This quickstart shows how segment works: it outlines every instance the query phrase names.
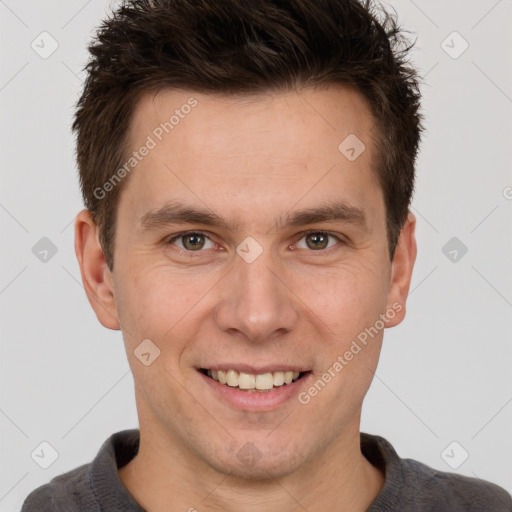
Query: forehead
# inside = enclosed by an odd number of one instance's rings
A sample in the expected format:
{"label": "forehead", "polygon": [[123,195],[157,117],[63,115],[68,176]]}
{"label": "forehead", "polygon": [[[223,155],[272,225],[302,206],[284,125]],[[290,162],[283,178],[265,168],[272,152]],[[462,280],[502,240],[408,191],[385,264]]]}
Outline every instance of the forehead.
{"label": "forehead", "polygon": [[374,122],[364,96],[349,87],[332,86],[325,88],[247,96],[230,96],[179,90],[164,90],[156,94],[144,94],[134,108],[128,139],[130,150],[137,151],[145,146],[150,148],[134,169],[129,187],[133,199],[131,207],[139,213],[160,207],[170,200],[184,199],[216,209],[227,206],[226,199],[238,198],[232,208],[275,208],[281,202],[283,207],[288,209],[300,200],[303,207],[324,201],[335,190],[340,190],[350,204],[363,202],[367,189],[376,187],[376,178],[372,171],[374,150],[373,143]]}
{"label": "forehead", "polygon": [[[242,141],[252,144],[267,142],[265,134],[275,140],[276,136],[283,140],[296,136],[299,131],[304,139],[304,128],[310,127],[311,139],[326,138],[326,144],[332,138],[341,139],[352,133],[357,133],[363,138],[375,128],[367,101],[356,89],[342,85],[283,92],[271,92],[247,95],[206,94],[184,90],[164,89],[157,93],[145,93],[140,96],[134,108],[129,131],[129,140],[132,146],[137,144],[143,136],[150,134],[159,142],[171,133],[175,139],[181,136],[182,142],[201,143],[213,151],[218,147],[223,149],[231,143],[239,147]],[[193,124],[193,130],[186,130],[186,124]],[[277,150],[277,144],[272,144],[273,151]],[[288,144],[281,149],[290,150]],[[302,151],[298,151],[297,157],[301,157]]]}

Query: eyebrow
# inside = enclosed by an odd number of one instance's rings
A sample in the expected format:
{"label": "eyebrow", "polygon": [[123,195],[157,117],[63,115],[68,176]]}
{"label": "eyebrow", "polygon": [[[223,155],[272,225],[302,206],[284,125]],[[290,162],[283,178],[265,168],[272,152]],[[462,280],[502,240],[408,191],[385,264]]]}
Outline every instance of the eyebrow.
{"label": "eyebrow", "polygon": [[[200,224],[213,227],[218,227],[233,231],[241,231],[241,223],[237,220],[229,221],[209,210],[186,205],[178,201],[173,201],[167,203],[159,209],[146,212],[140,218],[139,225],[144,230],[154,230],[176,224]],[[274,223],[273,230],[280,230],[286,227],[295,227],[324,222],[342,222],[367,230],[367,221],[363,209],[339,201],[325,203],[317,207],[308,208],[282,214]]]}

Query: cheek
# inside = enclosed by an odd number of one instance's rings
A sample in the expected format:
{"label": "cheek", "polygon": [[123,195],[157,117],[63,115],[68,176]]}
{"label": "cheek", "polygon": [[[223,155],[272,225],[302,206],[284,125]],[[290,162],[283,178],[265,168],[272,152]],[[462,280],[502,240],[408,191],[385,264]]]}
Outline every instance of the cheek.
{"label": "cheek", "polygon": [[158,344],[173,327],[183,315],[193,298],[188,288],[176,278],[172,279],[158,268],[153,268],[142,272],[136,267],[132,267],[116,290],[116,302],[121,323],[125,336],[125,341],[131,345],[139,343],[143,339],[149,338]]}
{"label": "cheek", "polygon": [[297,284],[299,292],[297,294],[304,302],[306,311],[310,310],[317,318],[321,320],[326,329],[326,335],[334,342],[344,343],[348,339],[354,337],[363,329],[373,324],[385,310],[387,303],[388,282],[387,278],[388,268],[376,264],[365,263],[362,257],[359,262],[353,262],[341,265],[334,269],[318,271],[309,276],[303,276]]}
{"label": "cheek", "polygon": [[[322,404],[328,403],[333,413],[332,428],[336,428],[336,421],[342,421],[342,411],[356,411],[370,386],[379,358],[384,328],[381,315],[386,314],[389,270],[389,263],[382,259],[376,258],[371,263],[367,260],[340,267],[332,274],[314,284],[314,295],[318,297],[323,290],[324,299],[318,303],[323,307],[316,310],[328,328],[324,328],[324,349],[321,356],[318,379],[330,382],[324,386],[321,382],[306,391],[305,401],[310,400],[312,412],[318,407],[319,415]],[[318,400],[312,398],[318,395],[323,397]]]}
{"label": "cheek", "polygon": [[191,341],[197,338],[199,329],[207,325],[208,315],[212,308],[215,300],[215,285],[219,279],[219,275],[213,272],[199,274],[195,272],[178,271],[169,268],[167,264],[146,266],[144,271],[140,271],[141,266],[132,265],[131,270],[119,289],[120,302],[118,310],[127,349],[132,350],[145,339],[151,339],[160,350],[166,365],[173,361],[178,363]]}

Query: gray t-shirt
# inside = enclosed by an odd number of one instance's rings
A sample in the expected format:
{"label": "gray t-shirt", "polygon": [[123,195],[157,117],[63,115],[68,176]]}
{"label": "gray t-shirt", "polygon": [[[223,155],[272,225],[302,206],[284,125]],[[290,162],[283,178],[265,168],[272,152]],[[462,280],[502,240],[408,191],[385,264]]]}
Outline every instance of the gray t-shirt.
{"label": "gray t-shirt", "polygon": [[[400,458],[390,443],[382,437],[361,433],[361,449],[366,459],[385,472],[385,484],[367,512],[457,512],[461,511],[480,512],[486,511],[499,512],[512,512],[512,497],[502,488],[487,481],[436,470],[414,460]],[[139,429],[132,429],[115,433],[104,442],[93,461],[54,478],[48,483],[32,491],[23,504],[22,512],[146,512],[128,492],[120,480],[117,470],[129,462],[138,453],[139,441]]]}

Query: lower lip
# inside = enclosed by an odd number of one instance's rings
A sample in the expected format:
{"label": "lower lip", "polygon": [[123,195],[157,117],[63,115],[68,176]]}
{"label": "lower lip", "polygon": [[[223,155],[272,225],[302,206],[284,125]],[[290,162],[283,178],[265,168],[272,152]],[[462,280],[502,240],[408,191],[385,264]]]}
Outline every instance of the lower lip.
{"label": "lower lip", "polygon": [[275,409],[292,399],[297,395],[302,387],[304,387],[311,376],[311,372],[307,372],[298,380],[290,384],[286,384],[267,392],[254,392],[242,391],[238,389],[221,383],[198,371],[199,374],[214,393],[233,406],[239,409],[251,411],[270,411]]}

